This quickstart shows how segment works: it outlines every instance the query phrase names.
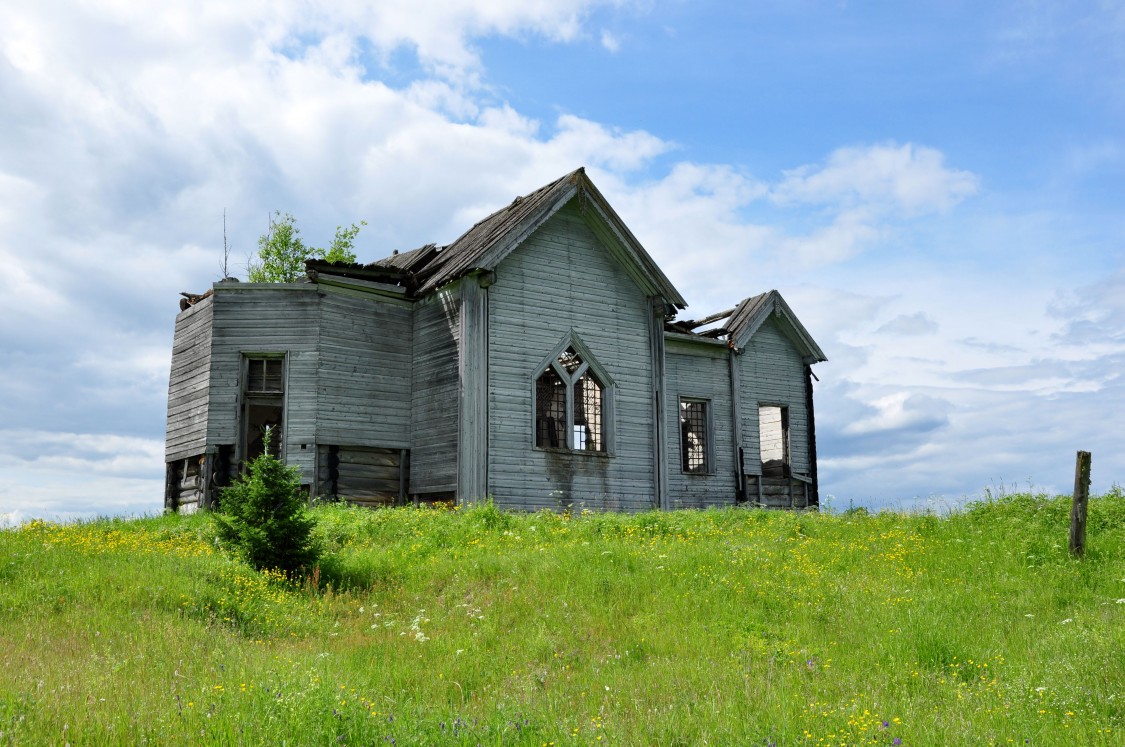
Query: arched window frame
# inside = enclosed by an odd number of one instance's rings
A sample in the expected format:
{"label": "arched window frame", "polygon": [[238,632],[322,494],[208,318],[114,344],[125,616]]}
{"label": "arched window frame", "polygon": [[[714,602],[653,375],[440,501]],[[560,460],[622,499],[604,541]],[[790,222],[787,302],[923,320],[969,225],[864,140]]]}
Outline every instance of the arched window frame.
{"label": "arched window frame", "polygon": [[[557,449],[598,456],[613,456],[615,452],[615,395],[616,383],[578,335],[573,330],[565,336],[539,364],[530,377],[532,410],[530,442],[533,448],[544,450],[556,450],[557,447],[544,447],[537,444],[538,403],[537,398],[537,384],[540,378],[549,368],[565,383],[567,422],[565,428],[566,446],[560,445]],[[601,451],[578,449],[575,445],[574,409],[573,395],[574,385],[588,371],[602,385],[602,424],[605,449]],[[573,373],[569,372],[558,362],[560,357],[570,347],[583,362]]]}

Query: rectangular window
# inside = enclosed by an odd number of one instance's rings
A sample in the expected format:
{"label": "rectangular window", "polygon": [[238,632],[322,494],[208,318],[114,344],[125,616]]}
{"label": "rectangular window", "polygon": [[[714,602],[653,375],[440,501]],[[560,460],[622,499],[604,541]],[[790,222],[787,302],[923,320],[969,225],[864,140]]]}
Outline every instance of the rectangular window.
{"label": "rectangular window", "polygon": [[680,398],[681,468],[684,473],[707,474],[713,472],[711,453],[711,424],[710,401],[706,400]]}
{"label": "rectangular window", "polygon": [[789,440],[789,420],[787,407],[762,404],[759,408],[759,430],[762,476],[779,477],[788,476],[790,459]]}
{"label": "rectangular window", "polygon": [[284,397],[284,373],[285,359],[283,355],[266,356],[245,356],[242,398],[241,428],[242,442],[241,456],[244,463],[262,455],[266,428],[270,431],[270,453],[279,458],[283,456]]}

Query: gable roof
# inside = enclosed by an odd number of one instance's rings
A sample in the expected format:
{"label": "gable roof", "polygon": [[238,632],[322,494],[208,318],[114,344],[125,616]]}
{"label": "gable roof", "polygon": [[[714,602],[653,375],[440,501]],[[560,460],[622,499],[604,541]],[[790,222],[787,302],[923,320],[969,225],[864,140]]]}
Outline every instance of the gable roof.
{"label": "gable roof", "polygon": [[[634,280],[650,295],[655,295],[680,308],[686,307],[687,303],[586,175],[584,168],[580,168],[524,196],[518,197],[511,203],[477,223],[452,243],[438,250],[423,263],[418,262],[412,268],[419,280],[417,295],[421,296],[474,271],[493,269],[547,220],[574,198],[580,197],[583,208],[593,217],[592,228],[626,266]],[[388,258],[376,264],[388,263]]]}
{"label": "gable roof", "polygon": [[730,339],[737,348],[744,347],[772,312],[779,319],[801,352],[813,362],[822,362],[828,359],[796,316],[777,290],[770,291],[745,299],[736,306],[725,327],[730,331]]}

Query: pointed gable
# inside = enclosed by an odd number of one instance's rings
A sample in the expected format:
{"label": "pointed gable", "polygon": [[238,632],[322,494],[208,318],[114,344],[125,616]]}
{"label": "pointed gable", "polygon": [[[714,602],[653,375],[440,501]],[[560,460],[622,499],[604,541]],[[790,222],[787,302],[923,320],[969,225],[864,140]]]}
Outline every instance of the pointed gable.
{"label": "pointed gable", "polygon": [[772,313],[777,317],[786,333],[809,362],[822,362],[827,360],[824,354],[778,291],[772,290],[764,293],[745,299],[736,307],[727,324],[733,344],[738,348],[743,348]]}
{"label": "pointed gable", "polygon": [[584,168],[580,168],[520,198],[476,224],[454,242],[438,251],[417,273],[419,284],[417,295],[423,295],[476,270],[493,270],[534,232],[563,207],[578,198],[591,228],[647,295],[662,297],[668,303],[684,309],[687,303],[586,175]]}

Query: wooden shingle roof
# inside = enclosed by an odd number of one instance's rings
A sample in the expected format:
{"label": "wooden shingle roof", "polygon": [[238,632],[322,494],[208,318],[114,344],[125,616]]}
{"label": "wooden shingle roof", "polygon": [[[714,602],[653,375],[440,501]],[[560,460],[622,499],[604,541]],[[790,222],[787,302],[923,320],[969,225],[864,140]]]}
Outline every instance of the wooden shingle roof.
{"label": "wooden shingle roof", "polygon": [[772,312],[786,325],[791,336],[811,362],[822,362],[827,360],[824,353],[777,290],[770,291],[745,299],[739,303],[725,325],[730,333],[730,339],[738,348],[744,346]]}
{"label": "wooden shingle roof", "polygon": [[452,243],[438,250],[428,262],[414,270],[419,282],[417,295],[421,296],[476,270],[492,270],[509,254],[562,207],[577,197],[581,197],[583,206],[602,239],[616,248],[619,259],[631,265],[632,275],[649,295],[662,297],[668,303],[683,309],[687,303],[585,174],[584,168],[580,168],[526,195],[515,198],[510,204],[478,222]]}

